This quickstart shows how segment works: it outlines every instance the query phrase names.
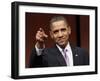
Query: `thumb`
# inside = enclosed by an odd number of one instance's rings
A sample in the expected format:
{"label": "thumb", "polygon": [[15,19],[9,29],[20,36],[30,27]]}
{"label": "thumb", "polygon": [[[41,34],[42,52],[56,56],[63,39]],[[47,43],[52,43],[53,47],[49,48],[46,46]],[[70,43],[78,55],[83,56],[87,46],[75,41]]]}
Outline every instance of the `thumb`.
{"label": "thumb", "polygon": [[44,33],[44,37],[47,38],[48,36],[48,35]]}

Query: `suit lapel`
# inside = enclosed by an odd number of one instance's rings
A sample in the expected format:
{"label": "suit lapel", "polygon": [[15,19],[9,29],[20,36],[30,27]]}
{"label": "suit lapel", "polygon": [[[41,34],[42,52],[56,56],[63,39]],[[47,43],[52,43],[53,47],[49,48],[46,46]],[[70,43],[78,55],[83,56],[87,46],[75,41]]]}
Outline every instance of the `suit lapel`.
{"label": "suit lapel", "polygon": [[55,45],[54,50],[54,54],[57,56],[55,56],[60,64],[60,65],[65,66],[66,64],[65,60],[64,60],[63,56],[57,47]]}
{"label": "suit lapel", "polygon": [[[57,59],[60,64],[60,65],[65,66],[66,66],[66,63],[63,57],[63,56],[59,50],[56,46],[56,44],[53,49],[55,55],[55,59],[56,57]],[[73,63],[74,65],[78,65],[79,63],[79,56],[77,48],[72,45],[71,46],[73,57]]]}

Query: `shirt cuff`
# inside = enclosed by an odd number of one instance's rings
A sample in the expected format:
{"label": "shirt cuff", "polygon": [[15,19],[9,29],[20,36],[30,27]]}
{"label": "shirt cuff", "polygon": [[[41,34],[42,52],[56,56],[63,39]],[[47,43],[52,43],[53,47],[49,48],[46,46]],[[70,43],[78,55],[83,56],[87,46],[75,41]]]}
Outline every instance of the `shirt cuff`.
{"label": "shirt cuff", "polygon": [[45,46],[44,44],[44,48],[40,49],[35,45],[35,49],[36,49],[37,56],[40,56],[41,55],[43,50],[44,50]]}

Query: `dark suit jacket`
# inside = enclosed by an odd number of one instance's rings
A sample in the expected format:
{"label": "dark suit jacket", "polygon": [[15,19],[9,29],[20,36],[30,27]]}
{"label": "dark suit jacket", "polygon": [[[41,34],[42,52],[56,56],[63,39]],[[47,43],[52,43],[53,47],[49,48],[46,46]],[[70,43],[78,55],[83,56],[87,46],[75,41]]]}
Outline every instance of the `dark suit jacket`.
{"label": "dark suit jacket", "polygon": [[[42,53],[42,55],[38,56],[37,56],[35,48],[32,50],[32,53],[30,57],[29,67],[47,67],[62,66],[66,66],[66,63],[61,53],[55,45],[53,48],[45,48]],[[89,56],[87,55],[89,55],[84,49],[77,47],[73,47],[71,46],[73,56],[73,60],[74,66],[79,65],[89,65]]]}

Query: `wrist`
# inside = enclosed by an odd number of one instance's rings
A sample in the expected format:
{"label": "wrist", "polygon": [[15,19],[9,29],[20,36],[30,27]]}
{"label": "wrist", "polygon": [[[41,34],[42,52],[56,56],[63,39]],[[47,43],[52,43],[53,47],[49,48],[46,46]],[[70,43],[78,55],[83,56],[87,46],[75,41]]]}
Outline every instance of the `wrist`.
{"label": "wrist", "polygon": [[42,41],[41,43],[37,42],[36,45],[36,46],[38,49],[42,49],[45,48],[45,45]]}

